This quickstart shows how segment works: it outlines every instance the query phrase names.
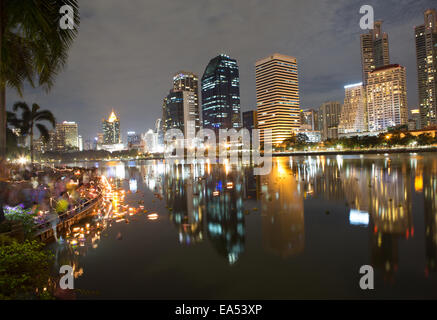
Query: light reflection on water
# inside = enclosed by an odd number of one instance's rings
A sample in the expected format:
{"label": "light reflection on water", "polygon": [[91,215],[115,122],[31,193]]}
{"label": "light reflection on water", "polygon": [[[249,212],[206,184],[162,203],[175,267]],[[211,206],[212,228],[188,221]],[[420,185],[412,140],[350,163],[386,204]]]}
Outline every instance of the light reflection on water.
{"label": "light reflection on water", "polygon": [[[83,241],[73,249],[68,242],[52,246],[67,260],[72,256],[77,269],[82,270],[76,284],[82,288],[99,291],[99,298],[321,298],[436,297],[437,211],[436,193],[437,185],[437,160],[434,154],[397,154],[393,155],[284,157],[274,159],[272,172],[265,176],[254,176],[250,167],[202,164],[170,166],[161,161],[99,163],[99,170],[112,182],[115,189],[120,188],[125,191],[126,199],[111,209],[130,207],[141,214],[126,219],[129,224],[94,217],[81,224],[90,223],[92,231],[86,238],[94,237],[93,241]],[[375,267],[375,290],[370,293],[358,289],[359,269],[364,263]],[[83,298],[95,298],[94,296],[78,295]],[[93,227],[100,222],[100,229]]]}

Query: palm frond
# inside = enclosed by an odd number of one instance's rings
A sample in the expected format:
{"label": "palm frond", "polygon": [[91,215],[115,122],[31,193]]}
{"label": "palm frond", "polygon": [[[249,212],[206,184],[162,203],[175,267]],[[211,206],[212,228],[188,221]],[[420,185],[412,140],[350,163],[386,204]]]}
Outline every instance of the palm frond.
{"label": "palm frond", "polygon": [[30,109],[26,102],[20,101],[19,102],[15,102],[13,105],[13,110],[16,111],[21,108],[22,112],[30,112]]}
{"label": "palm frond", "polygon": [[[7,16],[4,39],[2,41],[0,71],[2,77],[8,86],[15,88],[21,94],[24,81],[29,81],[33,87],[37,82],[47,91],[53,86],[55,77],[65,66],[68,56],[68,51],[77,35],[80,20],[78,0],[21,0],[19,1],[5,1]],[[75,10],[75,28],[63,30],[59,25],[60,14],[59,9],[64,5],[69,5]]]}
{"label": "palm frond", "polygon": [[48,110],[42,110],[37,113],[34,118],[34,121],[47,121],[51,123],[52,127],[55,127],[56,123],[56,120],[53,114]]}
{"label": "palm frond", "polygon": [[43,137],[44,142],[46,142],[50,139],[49,130],[42,124],[39,123],[35,125],[37,128],[41,136],[42,137]]}

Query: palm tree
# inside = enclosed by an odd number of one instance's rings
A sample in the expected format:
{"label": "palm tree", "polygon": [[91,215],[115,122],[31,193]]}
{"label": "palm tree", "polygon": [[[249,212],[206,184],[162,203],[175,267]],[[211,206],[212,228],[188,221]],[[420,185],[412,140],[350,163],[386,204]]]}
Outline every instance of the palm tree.
{"label": "palm tree", "polygon": [[30,147],[31,161],[33,164],[34,155],[33,153],[34,127],[36,127],[44,141],[49,141],[49,131],[45,125],[37,122],[41,122],[46,121],[51,123],[52,127],[55,127],[56,121],[54,115],[48,110],[40,110],[40,106],[33,102],[31,110],[28,105],[24,102],[16,102],[13,106],[14,112],[21,108],[22,112],[21,119],[11,116],[11,122],[16,124],[15,125],[20,129],[20,133],[24,136],[30,136]]}
{"label": "palm tree", "polygon": [[[0,158],[5,156],[6,148],[6,86],[16,89],[21,97],[24,81],[29,82],[32,87],[40,85],[47,91],[53,86],[55,77],[65,66],[67,59],[67,52],[76,36],[79,22],[78,0],[0,0]],[[64,4],[72,7],[74,11],[74,29],[60,29],[60,20],[61,16],[60,9]]]}

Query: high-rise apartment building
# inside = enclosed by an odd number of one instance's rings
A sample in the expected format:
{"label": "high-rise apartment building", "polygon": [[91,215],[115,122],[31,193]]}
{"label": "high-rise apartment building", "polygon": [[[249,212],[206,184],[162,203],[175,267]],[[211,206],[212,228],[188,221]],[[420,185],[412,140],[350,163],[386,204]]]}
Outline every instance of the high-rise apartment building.
{"label": "high-rise apartment building", "polygon": [[435,9],[429,9],[424,12],[424,24],[419,26],[415,27],[416,51],[417,68],[418,76],[419,107],[421,115],[421,127],[424,128],[428,126],[437,124],[437,47],[437,13]]}
{"label": "high-rise apartment building", "polygon": [[368,125],[369,131],[385,131],[389,128],[407,124],[408,118],[406,79],[405,68],[397,64],[393,64],[376,69],[369,73],[367,88],[366,86],[367,93]]}
{"label": "high-rise apartment building", "polygon": [[340,117],[339,129],[339,134],[358,133],[364,132],[368,130],[367,121],[367,116],[366,93],[363,83],[359,83],[355,84],[347,85],[344,87],[345,91],[345,97],[343,106]]}
{"label": "high-rise apartment building", "polygon": [[255,65],[256,71],[256,88],[258,119],[258,128],[261,129],[260,138],[262,143],[265,139],[265,134],[262,130],[272,129],[272,143],[277,144],[281,143],[286,139],[291,137],[292,133],[298,130],[300,126],[300,109],[297,60],[293,57],[276,53],[257,61]]}
{"label": "high-rise apartment building", "polygon": [[389,48],[388,35],[382,31],[382,21],[374,21],[374,29],[370,30],[365,34],[361,34],[360,38],[361,50],[362,74],[364,86],[367,82],[368,74],[375,69],[386,65],[390,64],[389,53]]}
{"label": "high-rise apartment building", "polygon": [[241,127],[240,98],[240,90],[239,69],[236,60],[226,55],[222,54],[210,60],[205,70],[201,80],[202,100],[202,119],[204,128],[213,129],[217,133],[219,129],[228,129],[235,128],[237,129]]}
{"label": "high-rise apartment building", "polygon": [[330,101],[322,104],[319,109],[318,113],[319,129],[321,133],[321,137],[323,141],[330,139],[338,139],[338,129],[340,118],[341,111],[342,107],[341,103],[336,101]]}

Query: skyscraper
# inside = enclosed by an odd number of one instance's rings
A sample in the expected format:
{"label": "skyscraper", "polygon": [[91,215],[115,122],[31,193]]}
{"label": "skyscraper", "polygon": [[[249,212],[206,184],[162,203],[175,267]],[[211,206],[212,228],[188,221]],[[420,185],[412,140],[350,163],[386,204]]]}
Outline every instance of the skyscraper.
{"label": "skyscraper", "polygon": [[409,126],[409,130],[419,130],[421,127],[421,122],[420,109],[411,109],[410,112],[410,117],[408,121]]}
{"label": "skyscraper", "polygon": [[429,9],[424,12],[424,24],[419,26],[415,27],[416,51],[418,78],[419,107],[421,115],[421,127],[423,128],[427,126],[437,124],[437,47],[437,13],[435,9]]}
{"label": "skyscraper", "polygon": [[140,149],[141,145],[141,136],[134,131],[128,131],[127,134],[127,146],[129,150],[132,149]]}
{"label": "skyscraper", "polygon": [[243,112],[243,128],[247,128],[252,136],[252,130],[256,128],[257,128],[257,121],[258,123],[257,116],[257,111],[255,110],[249,110],[251,111],[247,111]]}
{"label": "skyscraper", "polygon": [[366,93],[365,89],[362,83],[358,83],[356,84],[347,85],[344,87],[345,91],[345,97],[343,106],[340,117],[339,134],[356,133],[363,132],[367,131],[367,116]]}
{"label": "skyscraper", "polygon": [[397,64],[393,64],[376,69],[369,73],[368,78],[368,83],[366,88],[367,92],[368,123],[369,131],[384,131],[391,127],[407,124],[408,120],[406,81],[406,75],[405,68]]}
{"label": "skyscraper", "polygon": [[190,129],[188,125],[188,121],[192,121],[196,123],[198,119],[198,112],[196,112],[197,108],[195,100],[195,93],[190,91],[180,90],[176,90],[172,89],[164,100],[163,103],[163,126],[164,132],[171,129],[179,129],[184,133],[184,137],[188,139],[188,130]]}
{"label": "skyscraper", "polygon": [[207,66],[202,77],[201,83],[202,97],[202,113],[203,127],[215,130],[217,134],[219,129],[228,129],[235,128],[237,129],[241,127],[240,98],[239,70],[236,60],[224,54],[220,55],[212,59]]}
{"label": "skyscraper", "polygon": [[311,131],[318,130],[318,125],[317,112],[313,109],[310,109],[306,110],[301,110],[300,113],[301,124],[300,129],[305,130],[309,130]]}
{"label": "skyscraper", "polygon": [[121,142],[120,129],[120,121],[116,116],[114,112],[113,110],[108,120],[103,119],[102,121],[103,137],[103,144],[106,145],[120,144]]}
{"label": "skyscraper", "polygon": [[[256,88],[258,119],[258,129],[272,129],[272,143],[275,144],[281,143],[292,135],[292,132],[298,130],[300,126],[299,92],[297,60],[293,57],[276,53],[257,61],[255,65],[256,71]],[[265,133],[261,131],[260,136],[261,142],[263,142]]]}
{"label": "skyscraper", "polygon": [[361,34],[360,38],[361,48],[362,74],[364,86],[367,84],[368,73],[375,69],[389,64],[389,50],[388,35],[381,30],[382,25],[382,21],[375,21],[374,25],[374,29],[370,30],[365,34]]}
{"label": "skyscraper", "polygon": [[173,76],[173,90],[179,90],[186,91],[194,93],[194,105],[192,108],[190,118],[194,118],[196,129],[196,131],[200,129],[200,123],[199,100],[198,76],[191,72],[184,71],[180,71]]}
{"label": "skyscraper", "polygon": [[78,132],[78,125],[74,122],[64,121],[61,123],[56,123],[56,135],[55,141],[56,147],[53,149],[61,151],[72,149],[79,149]]}
{"label": "skyscraper", "polygon": [[323,141],[330,139],[338,139],[338,129],[340,118],[341,111],[342,107],[341,103],[336,101],[330,101],[322,104],[319,109],[318,114],[319,119],[318,120],[319,124],[319,128],[321,132],[321,137]]}

